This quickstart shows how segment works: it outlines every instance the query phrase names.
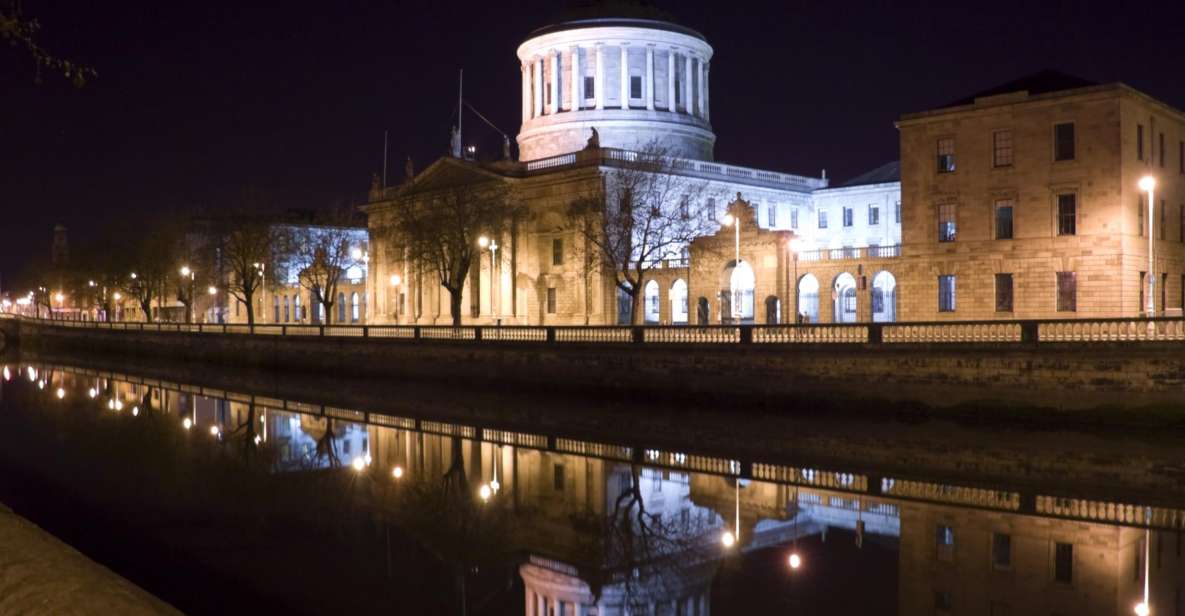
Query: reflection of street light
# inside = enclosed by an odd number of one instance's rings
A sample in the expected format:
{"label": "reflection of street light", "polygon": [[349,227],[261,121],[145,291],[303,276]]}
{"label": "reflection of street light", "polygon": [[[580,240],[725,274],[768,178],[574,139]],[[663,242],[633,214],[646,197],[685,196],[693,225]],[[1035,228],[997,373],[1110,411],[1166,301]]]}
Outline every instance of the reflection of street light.
{"label": "reflection of street light", "polygon": [[735,544],[736,538],[734,534],[730,531],[726,531],[722,534],[721,539],[722,543],[726,548],[731,547]]}
{"label": "reflection of street light", "polygon": [[482,484],[479,489],[479,496],[483,502],[488,502],[492,494],[492,490],[488,484]]}
{"label": "reflection of street light", "polygon": [[220,432],[220,431],[219,427],[215,425],[216,426],[211,426],[210,430],[210,434],[215,437],[219,436]]}
{"label": "reflection of street light", "polygon": [[788,563],[791,569],[798,569],[801,565],[801,557],[796,553],[791,553],[788,559]]}
{"label": "reflection of street light", "polygon": [[401,466],[395,466],[392,471],[392,475],[395,479],[399,479],[403,477],[404,471]]}
{"label": "reflection of street light", "polygon": [[56,391],[56,397],[59,399],[64,399],[66,393],[64,389],[59,387]]}
{"label": "reflection of street light", "polygon": [[351,465],[354,470],[360,472],[365,469],[366,464],[364,459],[360,456],[353,459]]}
{"label": "reflection of street light", "polygon": [[1155,306],[1154,294],[1155,286],[1153,224],[1154,202],[1154,193],[1156,185],[1156,179],[1151,176],[1143,176],[1138,183],[1140,190],[1147,192],[1147,198],[1148,204],[1147,208],[1148,256],[1146,312],[1146,316],[1150,318],[1154,316]]}
{"label": "reflection of street light", "polygon": [[390,285],[394,288],[395,306],[393,313],[394,313],[396,323],[398,323],[400,314],[400,303],[399,288],[402,282],[401,276],[398,274],[392,274],[389,279]]}
{"label": "reflection of street light", "polygon": [[499,283],[497,269],[497,251],[499,247],[496,240],[491,239],[484,235],[478,238],[478,245],[483,249],[488,249],[491,255],[490,266],[491,287],[490,296],[490,311],[496,320],[498,316],[498,312],[495,306],[497,295],[497,290],[496,285]]}
{"label": "reflection of street light", "polygon": [[188,417],[183,420],[183,425],[184,429],[189,430],[193,427],[193,421],[189,418]]}

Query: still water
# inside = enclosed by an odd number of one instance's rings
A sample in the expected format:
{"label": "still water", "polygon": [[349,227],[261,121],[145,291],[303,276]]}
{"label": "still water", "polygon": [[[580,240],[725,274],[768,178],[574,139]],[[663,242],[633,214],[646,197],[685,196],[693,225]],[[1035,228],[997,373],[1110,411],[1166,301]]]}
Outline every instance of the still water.
{"label": "still water", "polygon": [[[8,360],[0,384],[0,430],[5,436],[1,501],[165,600],[191,613],[410,613],[566,615],[779,613],[1131,615],[1147,600],[1152,614],[1185,616],[1184,471],[1179,435],[1158,435],[1130,457],[1112,435],[994,433],[973,427],[949,432],[908,425],[873,429],[840,423],[831,434],[831,464],[795,460],[794,429],[771,439],[779,423],[762,419],[763,447],[745,446],[743,414],[702,420],[689,413],[681,437],[647,433],[646,407],[614,409],[616,420],[592,438],[526,420],[514,426],[434,417],[429,407],[408,415],[284,396],[281,386],[268,394],[63,363]],[[473,417],[488,417],[497,410],[476,408]],[[720,438],[734,424],[739,439]]]}

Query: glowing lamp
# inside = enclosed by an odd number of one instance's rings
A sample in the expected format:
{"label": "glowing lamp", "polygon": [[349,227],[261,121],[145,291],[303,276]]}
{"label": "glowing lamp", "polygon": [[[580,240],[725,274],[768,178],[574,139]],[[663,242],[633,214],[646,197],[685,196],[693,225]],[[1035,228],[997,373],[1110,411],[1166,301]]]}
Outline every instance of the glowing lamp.
{"label": "glowing lamp", "polygon": [[404,472],[401,466],[395,466],[393,469],[392,474],[395,479],[399,479],[403,476]]}
{"label": "glowing lamp", "polygon": [[736,542],[736,538],[734,534],[730,531],[725,531],[721,536],[721,541],[725,548],[729,548],[733,546]]}
{"label": "glowing lamp", "polygon": [[1147,192],[1155,189],[1156,185],[1156,179],[1151,176],[1143,176],[1138,182],[1138,187],[1143,191]]}
{"label": "glowing lamp", "polygon": [[801,565],[801,557],[796,553],[791,553],[788,559],[788,563],[791,569],[798,569]]}

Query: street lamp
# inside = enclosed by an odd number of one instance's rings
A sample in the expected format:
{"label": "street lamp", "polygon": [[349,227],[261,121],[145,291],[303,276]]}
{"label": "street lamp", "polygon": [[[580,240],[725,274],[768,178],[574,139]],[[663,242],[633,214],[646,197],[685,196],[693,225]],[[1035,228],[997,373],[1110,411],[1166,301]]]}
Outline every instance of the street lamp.
{"label": "street lamp", "polygon": [[180,273],[183,278],[188,277],[189,279],[188,307],[187,314],[187,323],[192,323],[194,319],[194,310],[195,296],[194,292],[195,278],[195,272],[187,266],[182,266],[180,269]]}
{"label": "street lamp", "polygon": [[794,323],[800,323],[800,317],[801,315],[799,303],[798,275],[797,273],[799,254],[801,252],[803,243],[800,238],[794,237],[788,243],[788,248],[791,254],[793,262],[793,276],[792,280],[793,294]]}
{"label": "street lamp", "polygon": [[801,566],[801,558],[797,552],[794,552],[789,555],[788,560],[788,564],[790,568],[796,570]]}
{"label": "street lamp", "polygon": [[1148,243],[1148,256],[1146,314],[1150,318],[1154,316],[1155,305],[1154,292],[1155,288],[1153,222],[1154,204],[1154,193],[1156,185],[1156,179],[1149,175],[1141,178],[1138,183],[1139,189],[1147,193]]}
{"label": "street lamp", "polygon": [[[722,221],[725,226],[732,226],[735,231],[735,258],[733,271],[734,275],[740,264],[739,245],[740,221],[738,217],[730,213],[724,216]],[[732,295],[732,318],[734,322],[739,322],[740,318],[740,314],[739,297],[736,291],[732,277],[730,277],[730,292]]]}
{"label": "street lamp", "polygon": [[395,306],[393,311],[395,318],[395,322],[398,323],[400,314],[400,301],[399,290],[402,280],[400,274],[392,274],[389,279],[390,285],[394,288]]}
{"label": "street lamp", "polygon": [[482,484],[479,489],[479,496],[483,502],[488,502],[492,495],[491,487],[487,484]]}
{"label": "street lamp", "polygon": [[217,295],[218,291],[217,287],[216,287],[212,285],[208,287],[208,294],[212,296]]}
{"label": "street lamp", "polygon": [[491,255],[491,294],[490,309],[495,321],[500,323],[498,317],[498,311],[496,307],[498,292],[497,286],[499,282],[498,265],[496,254],[499,247],[496,241],[483,235],[478,239],[478,243],[481,248],[489,250]]}

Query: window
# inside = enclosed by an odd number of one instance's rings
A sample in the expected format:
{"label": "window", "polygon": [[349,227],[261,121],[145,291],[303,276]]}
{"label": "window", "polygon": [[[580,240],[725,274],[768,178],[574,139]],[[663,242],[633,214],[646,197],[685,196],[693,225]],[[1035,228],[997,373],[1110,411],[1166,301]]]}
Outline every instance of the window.
{"label": "window", "polygon": [[1062,123],[1054,125],[1054,161],[1066,161],[1075,159],[1075,132],[1073,123]]}
{"label": "window", "polygon": [[1165,136],[1162,131],[1158,136],[1159,144],[1158,142],[1159,148],[1158,156],[1159,158],[1159,166],[1164,169],[1165,165]]}
{"label": "window", "polygon": [[1166,214],[1167,208],[1166,200],[1162,199],[1160,205],[1159,227],[1158,232],[1158,239],[1163,240],[1165,239],[1165,229],[1167,225],[1167,218]]}
{"label": "window", "polygon": [[551,105],[552,99],[552,90],[550,82],[544,83],[545,91],[545,95],[546,101],[545,101],[547,105]]}
{"label": "window", "polygon": [[934,598],[934,606],[936,611],[943,612],[949,612],[952,608],[953,602],[951,593],[947,591],[935,591]]}
{"label": "window", "polygon": [[769,205],[767,208],[768,223],[771,228],[776,227],[777,223],[777,211],[775,205]]}
{"label": "window", "polygon": [[879,207],[874,204],[870,204],[868,211],[868,223],[870,226],[879,224]]}
{"label": "window", "polygon": [[1138,236],[1143,237],[1145,236],[1145,208],[1144,195],[1137,196],[1137,221]]}
{"label": "window", "polygon": [[894,206],[895,214],[895,222],[899,224],[901,221],[901,205],[900,201],[896,201]]}
{"label": "window", "polygon": [[346,321],[346,299],[344,293],[339,293],[337,299],[338,308],[337,321],[340,323]]}
{"label": "window", "polygon": [[1011,544],[1010,535],[1001,533],[993,533],[992,538],[992,564],[995,569],[1004,570],[1011,568]]}
{"label": "window", "polygon": [[842,209],[843,227],[851,227],[853,224],[853,208],[844,207]]}
{"label": "window", "polygon": [[1180,141],[1178,150],[1179,174],[1185,174],[1185,141]]}
{"label": "window", "polygon": [[[798,228],[798,208],[791,209],[791,226],[794,230]],[[1185,223],[1183,223],[1183,229],[1185,229]],[[1181,240],[1185,242],[1185,239]],[[1182,237],[1185,238],[1185,235]],[[1185,206],[1182,207],[1185,208]]]}
{"label": "window", "polygon": [[278,295],[273,295],[273,322],[280,323],[280,301]]}
{"label": "window", "polygon": [[1137,124],[1137,159],[1143,161],[1144,159],[1144,128],[1142,124]]}
{"label": "window", "polygon": [[555,464],[553,470],[553,486],[555,491],[562,491],[564,488],[565,479],[564,470],[564,465],[560,464]]}
{"label": "window", "polygon": [[1185,242],[1185,204],[1181,204],[1179,207],[1179,219],[1178,217],[1179,225],[1179,241]]}
{"label": "window", "polygon": [[1013,139],[1011,130],[1000,130],[993,133],[993,167],[1005,167],[1012,166],[1013,162]]}
{"label": "window", "polygon": [[1162,273],[1161,280],[1160,292],[1161,314],[1164,315],[1165,310],[1167,307],[1166,300],[1167,302],[1167,287],[1168,273]]}
{"label": "window", "polygon": [[283,322],[289,322],[290,318],[290,304],[288,296],[283,296]]}
{"label": "window", "polygon": [[556,266],[562,265],[564,260],[563,242],[562,238],[555,238],[552,243],[552,264]]}
{"label": "window", "polygon": [[641,76],[630,76],[630,97],[634,99],[638,99],[642,98],[642,80]]}
{"label": "window", "polygon": [[942,138],[937,140],[937,173],[950,173],[955,171],[955,143],[953,138]]}
{"label": "window", "polygon": [[1146,312],[1146,293],[1147,289],[1146,287],[1147,281],[1146,276],[1146,272],[1142,271],[1139,274],[1139,310],[1141,313]]}
{"label": "window", "polygon": [[818,211],[818,229],[824,229],[828,228],[827,211],[822,209]]}
{"label": "window", "polygon": [[1072,193],[1062,194],[1057,196],[1057,211],[1058,235],[1076,235],[1076,194]]}
{"label": "window", "polygon": [[1076,272],[1056,272],[1057,292],[1057,312],[1076,312]]}
{"label": "window", "polygon": [[587,99],[595,99],[595,78],[592,76],[586,76],[584,79],[584,97]]}
{"label": "window", "polygon": [[683,196],[680,201],[680,206],[679,204],[681,218],[685,220],[690,218],[690,205],[688,196]]}
{"label": "window", "polygon": [[1072,544],[1062,543],[1055,543],[1055,550],[1054,577],[1056,582],[1065,583],[1067,584],[1072,583],[1073,573],[1073,548]]}
{"label": "window", "polygon": [[951,312],[955,311],[956,301],[956,277],[953,275],[940,275],[938,278],[938,308],[939,312]]}
{"label": "window", "polygon": [[715,198],[708,198],[707,203],[705,209],[705,219],[709,221],[714,220],[714,214],[716,210],[716,203]]}
{"label": "window", "polygon": [[549,314],[555,314],[557,310],[556,309],[557,299],[555,287],[550,287],[547,289],[546,304],[546,312]]}
{"label": "window", "polygon": [[995,204],[995,233],[996,239],[1013,239],[1013,216],[1014,202],[1009,198],[1004,200],[997,200]]}
{"label": "window", "polygon": [[995,276],[995,304],[997,312],[1013,312],[1013,275],[1010,273],[997,273]]}
{"label": "window", "polygon": [[361,309],[360,296],[356,291],[351,294],[351,322],[356,323],[361,319]]}
{"label": "window", "polygon": [[952,203],[947,204],[942,204],[938,206],[938,242],[953,242],[956,238],[956,206]]}

